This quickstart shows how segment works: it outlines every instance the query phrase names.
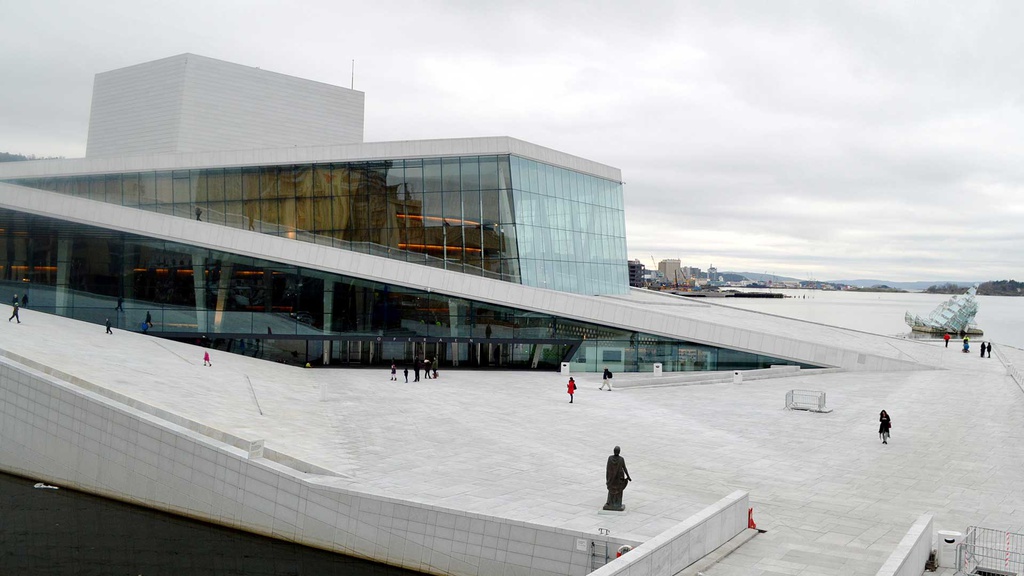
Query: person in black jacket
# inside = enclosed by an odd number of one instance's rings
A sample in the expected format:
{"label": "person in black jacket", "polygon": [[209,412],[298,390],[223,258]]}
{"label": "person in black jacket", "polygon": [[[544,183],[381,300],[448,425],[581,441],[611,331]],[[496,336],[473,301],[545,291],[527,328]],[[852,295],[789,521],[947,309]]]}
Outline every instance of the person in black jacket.
{"label": "person in black jacket", "polygon": [[604,389],[606,385],[609,392],[612,390],[612,384],[611,382],[612,378],[612,374],[610,370],[605,366],[603,373],[603,382],[599,390]]}
{"label": "person in black jacket", "polygon": [[879,419],[880,423],[879,428],[879,434],[883,444],[887,444],[887,441],[890,436],[891,420],[889,416],[885,410],[881,410]]}

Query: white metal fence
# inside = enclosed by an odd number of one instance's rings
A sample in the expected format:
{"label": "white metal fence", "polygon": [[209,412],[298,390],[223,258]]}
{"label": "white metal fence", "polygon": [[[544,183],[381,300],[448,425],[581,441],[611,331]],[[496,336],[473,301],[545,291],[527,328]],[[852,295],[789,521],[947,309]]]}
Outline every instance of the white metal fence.
{"label": "white metal fence", "polygon": [[971,526],[968,530],[962,543],[957,546],[957,574],[976,576],[1003,576],[1024,574],[1024,534]]}
{"label": "white metal fence", "polygon": [[832,412],[826,406],[826,393],[821,391],[801,390],[790,390],[786,395],[786,409],[805,410],[819,412]]}

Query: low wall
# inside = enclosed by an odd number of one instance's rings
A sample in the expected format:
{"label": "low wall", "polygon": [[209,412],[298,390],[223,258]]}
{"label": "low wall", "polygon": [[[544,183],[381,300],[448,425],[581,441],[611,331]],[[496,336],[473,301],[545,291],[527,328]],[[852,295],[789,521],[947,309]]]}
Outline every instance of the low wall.
{"label": "low wall", "polygon": [[[0,469],[6,472],[226,526],[427,573],[472,576],[510,574],[538,576],[585,575],[591,571],[591,545],[606,542],[611,551],[626,543],[637,548],[640,542],[520,522],[368,494],[339,487],[344,478],[289,468],[286,460],[249,459],[249,451],[87,390],[4,358],[0,360]],[[710,542],[727,530],[723,521],[709,518],[693,538]]]}
{"label": "low wall", "polygon": [[933,519],[931,514],[923,514],[913,525],[886,561],[878,571],[875,576],[922,576],[932,550]]}
{"label": "low wall", "polygon": [[837,372],[842,370],[835,368],[813,369],[802,369],[798,366],[786,365],[778,365],[765,369],[746,370],[738,371],[714,371],[676,372],[665,373],[659,376],[652,373],[619,373],[613,379],[613,387],[620,388],[674,386],[682,386],[703,384],[734,383],[734,372],[739,372],[742,376],[744,382],[758,380],[799,376]]}
{"label": "low wall", "polygon": [[736,491],[672,528],[646,542],[619,558],[590,574],[594,576],[673,576],[727,542],[747,528],[749,496],[746,492]]}

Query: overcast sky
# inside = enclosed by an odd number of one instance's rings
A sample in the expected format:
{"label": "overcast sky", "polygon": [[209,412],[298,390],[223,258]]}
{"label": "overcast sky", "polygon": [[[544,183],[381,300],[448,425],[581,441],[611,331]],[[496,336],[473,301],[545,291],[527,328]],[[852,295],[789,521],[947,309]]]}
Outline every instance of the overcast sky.
{"label": "overcast sky", "polygon": [[686,265],[817,279],[960,280],[1024,279],[1024,111],[1024,2],[737,2],[379,1],[100,1],[5,0],[0,6],[0,152],[84,157],[93,77],[96,73],[187,52],[348,87],[355,59],[355,89],[366,92],[366,141],[508,135],[621,168],[625,182],[628,254],[652,267],[652,259],[679,258]]}

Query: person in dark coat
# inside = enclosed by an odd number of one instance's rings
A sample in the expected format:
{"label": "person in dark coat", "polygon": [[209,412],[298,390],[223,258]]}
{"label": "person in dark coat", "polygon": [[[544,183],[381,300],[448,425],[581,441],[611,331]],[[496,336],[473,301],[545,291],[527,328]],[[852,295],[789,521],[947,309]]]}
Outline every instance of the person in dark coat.
{"label": "person in dark coat", "polygon": [[889,416],[885,410],[881,410],[879,419],[880,423],[879,428],[879,434],[883,444],[887,444],[887,441],[890,436],[891,420]]}
{"label": "person in dark coat", "polygon": [[107,318],[105,322],[106,332],[106,334],[113,334],[112,330],[111,329],[111,322],[109,318]]}
{"label": "person in dark coat", "polygon": [[567,387],[568,393],[570,397],[570,403],[573,403],[574,393],[577,387],[574,380],[571,376],[568,381]]}
{"label": "person in dark coat", "polygon": [[21,303],[22,307],[27,307],[28,305],[28,296],[27,291],[26,293],[22,295]]}
{"label": "person in dark coat", "polygon": [[990,358],[991,358],[991,353],[992,347],[991,342],[988,342],[986,346],[987,346],[987,357]]}
{"label": "person in dark coat", "polygon": [[409,382],[408,377],[409,379],[409,370],[406,366],[406,368],[404,368],[403,372],[405,380],[405,384]]}
{"label": "person in dark coat", "polygon": [[16,297],[12,306],[13,310],[12,314],[9,318],[9,322],[12,319],[17,319],[18,323],[20,323],[19,309],[20,305]]}
{"label": "person in dark coat", "polygon": [[980,349],[980,357],[984,358],[985,357],[986,347],[986,343],[983,341],[979,347]]}

